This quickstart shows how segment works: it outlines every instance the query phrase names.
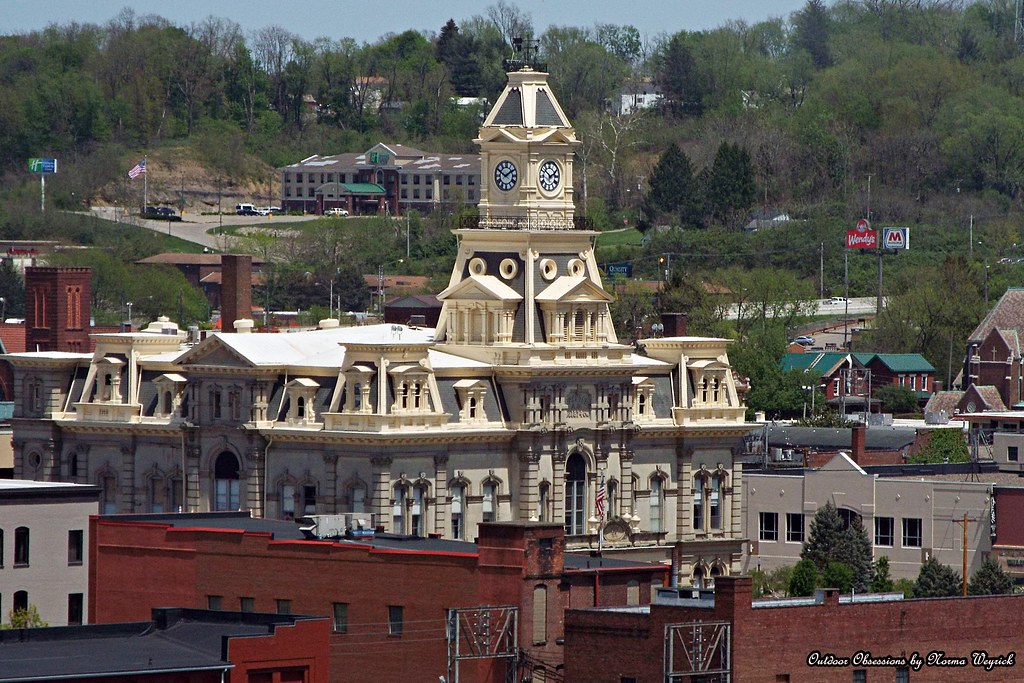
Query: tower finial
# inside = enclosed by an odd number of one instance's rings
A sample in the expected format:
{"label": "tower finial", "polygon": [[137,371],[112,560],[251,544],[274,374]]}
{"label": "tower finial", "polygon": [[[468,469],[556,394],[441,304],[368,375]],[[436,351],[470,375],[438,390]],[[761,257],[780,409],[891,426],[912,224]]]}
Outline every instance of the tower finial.
{"label": "tower finial", "polygon": [[547,72],[547,64],[538,60],[540,48],[538,38],[526,42],[521,36],[517,36],[512,39],[513,58],[503,60],[503,67],[506,72],[519,71],[527,68],[536,71]]}

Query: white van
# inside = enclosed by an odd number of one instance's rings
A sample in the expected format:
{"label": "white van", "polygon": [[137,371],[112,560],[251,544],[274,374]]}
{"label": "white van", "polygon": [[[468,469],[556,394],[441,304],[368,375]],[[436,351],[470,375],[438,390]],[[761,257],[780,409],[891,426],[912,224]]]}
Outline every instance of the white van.
{"label": "white van", "polygon": [[237,215],[259,215],[256,208],[253,204],[249,203],[242,203],[236,204],[236,208],[235,210]]}

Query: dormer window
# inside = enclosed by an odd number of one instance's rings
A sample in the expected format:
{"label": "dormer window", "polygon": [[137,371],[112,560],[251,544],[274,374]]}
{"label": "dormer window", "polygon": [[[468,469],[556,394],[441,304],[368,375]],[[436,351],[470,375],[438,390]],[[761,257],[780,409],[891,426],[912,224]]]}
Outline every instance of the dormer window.
{"label": "dormer window", "polygon": [[121,380],[121,372],[125,362],[120,359],[111,357],[105,357],[98,364],[99,385],[96,398],[97,402],[120,403],[122,399],[120,390]]}
{"label": "dormer window", "polygon": [[316,422],[315,396],[320,385],[314,380],[307,378],[298,378],[289,382],[286,387],[289,403],[287,422],[291,424],[310,424]]}
{"label": "dormer window", "polygon": [[634,390],[634,400],[633,417],[634,421],[647,421],[655,418],[653,404],[653,395],[655,387],[654,382],[647,377],[638,376],[633,378]]}
{"label": "dormer window", "polygon": [[346,387],[344,412],[357,413],[373,413],[373,405],[371,399],[372,378],[376,371],[373,367],[362,365],[353,365],[344,372]]}
{"label": "dormer window", "polygon": [[181,407],[187,381],[184,376],[174,373],[166,373],[154,379],[158,394],[157,405],[155,411],[155,416],[162,417],[172,417],[178,415]]}
{"label": "dormer window", "polygon": [[460,400],[460,421],[465,422],[485,422],[487,418],[484,409],[484,400],[486,393],[487,385],[485,381],[477,379],[465,379],[455,382],[454,387]]}
{"label": "dormer window", "polygon": [[398,365],[389,371],[394,383],[394,391],[395,399],[391,410],[396,413],[409,412],[422,412],[430,410],[429,391],[427,386],[428,378],[427,372],[420,365]]}

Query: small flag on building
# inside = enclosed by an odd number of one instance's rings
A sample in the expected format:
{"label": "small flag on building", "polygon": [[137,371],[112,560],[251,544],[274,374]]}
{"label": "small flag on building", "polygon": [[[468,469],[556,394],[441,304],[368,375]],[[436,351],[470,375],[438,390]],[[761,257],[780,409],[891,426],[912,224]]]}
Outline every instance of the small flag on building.
{"label": "small flag on building", "polygon": [[603,471],[602,471],[597,490],[595,501],[595,509],[597,518],[603,524],[605,516],[605,503],[606,491]]}
{"label": "small flag on building", "polygon": [[146,173],[146,160],[145,158],[137,164],[128,172],[128,176],[131,180],[141,175]]}

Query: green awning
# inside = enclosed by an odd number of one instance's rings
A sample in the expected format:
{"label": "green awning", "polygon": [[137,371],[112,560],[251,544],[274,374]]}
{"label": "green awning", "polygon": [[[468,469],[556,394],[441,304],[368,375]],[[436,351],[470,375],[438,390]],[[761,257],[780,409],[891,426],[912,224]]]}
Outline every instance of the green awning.
{"label": "green awning", "polygon": [[374,183],[345,183],[340,185],[346,193],[364,195],[383,195],[387,191],[381,186]]}

